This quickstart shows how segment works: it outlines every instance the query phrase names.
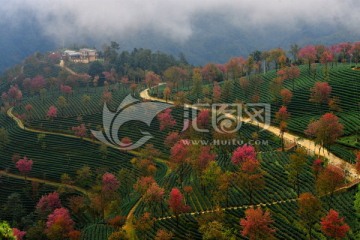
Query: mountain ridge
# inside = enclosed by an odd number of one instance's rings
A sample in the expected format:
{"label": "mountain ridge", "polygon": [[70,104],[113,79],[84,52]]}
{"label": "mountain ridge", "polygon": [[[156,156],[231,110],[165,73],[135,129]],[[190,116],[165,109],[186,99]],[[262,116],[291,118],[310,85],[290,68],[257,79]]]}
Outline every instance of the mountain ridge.
{"label": "mountain ridge", "polygon": [[[289,30],[279,29],[260,29],[258,30],[242,28],[228,23],[222,18],[205,15],[199,16],[193,20],[193,33],[187,41],[178,43],[151,30],[147,30],[131,36],[125,37],[122,39],[110,39],[120,44],[120,50],[131,50],[134,48],[148,48],[154,51],[160,51],[177,56],[182,52],[190,63],[196,65],[202,65],[208,62],[213,62],[224,63],[230,58],[236,56],[246,56],[250,53],[256,50],[266,50],[279,47],[284,49],[288,49],[291,43],[296,43],[301,46],[311,43],[330,44],[346,41],[355,41],[359,39],[355,34],[339,26],[333,26],[324,24],[311,26],[304,24],[296,29]],[[15,28],[12,23],[3,20],[0,24],[0,33],[3,37],[0,40],[0,49],[5,57],[0,60],[0,72],[19,62],[24,58],[35,52],[43,52],[52,50],[61,47],[63,43],[59,43],[57,40],[43,34],[41,26],[31,15],[27,18],[25,14]],[[100,51],[107,40],[79,39],[77,45],[81,44],[83,45],[96,46]],[[67,44],[68,47],[76,44]]]}

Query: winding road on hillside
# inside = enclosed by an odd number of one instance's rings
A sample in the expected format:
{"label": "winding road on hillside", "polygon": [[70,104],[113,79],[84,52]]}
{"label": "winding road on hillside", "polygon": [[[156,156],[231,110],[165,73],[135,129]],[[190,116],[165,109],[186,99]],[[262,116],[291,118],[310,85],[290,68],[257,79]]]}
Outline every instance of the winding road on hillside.
{"label": "winding road on hillside", "polygon": [[[303,147],[307,150],[309,154],[316,154],[326,158],[329,160],[329,163],[337,166],[343,169],[346,174],[348,180],[352,181],[358,179],[360,177],[356,170],[354,165],[349,163],[346,161],[338,157],[326,149],[318,145],[316,145],[314,141],[304,138],[295,134],[286,132],[284,135],[284,139],[286,142],[295,143]],[[249,118],[245,118],[235,117],[229,114],[225,114],[226,117],[254,125],[254,126],[258,126],[278,136],[280,133],[280,129],[275,126],[270,126],[266,127],[263,123],[254,122]],[[153,101],[166,102],[171,104],[175,103],[171,101],[166,101],[163,99],[153,97],[149,95],[149,89],[146,89],[140,92],[140,97],[147,100]],[[184,107],[198,109],[200,108],[189,104],[185,104]]]}
{"label": "winding road on hillside", "polygon": [[[26,181],[36,182],[51,186],[56,187],[62,187],[75,190],[84,194],[88,196],[89,194],[85,189],[72,185],[60,183],[48,180],[41,179],[33,177],[28,177],[27,176]],[[19,175],[7,172],[3,170],[0,170],[0,176],[5,176],[10,178],[19,179],[25,179],[24,176]]]}
{"label": "winding road on hillside", "polygon": [[[56,132],[52,132],[44,130],[40,130],[31,128],[25,126],[21,120],[13,114],[13,107],[12,107],[8,109],[7,114],[7,115],[15,121],[18,127],[26,131],[37,133],[42,133],[44,134],[53,135],[65,137],[79,139],[98,144],[103,144],[102,142],[86,137],[81,138],[77,136],[69,134]],[[127,150],[126,152],[135,156],[142,156],[140,152],[139,151],[131,150]],[[161,163],[166,165],[167,161],[161,158],[157,157],[154,158],[155,162]],[[107,145],[107,146],[118,150],[121,151],[120,147],[112,145]],[[166,175],[170,173],[171,169],[167,169]]]}

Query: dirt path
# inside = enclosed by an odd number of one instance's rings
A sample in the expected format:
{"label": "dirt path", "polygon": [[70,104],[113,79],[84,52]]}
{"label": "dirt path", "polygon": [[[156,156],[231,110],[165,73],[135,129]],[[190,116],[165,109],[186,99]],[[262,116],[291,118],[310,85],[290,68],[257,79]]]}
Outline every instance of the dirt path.
{"label": "dirt path", "polygon": [[126,218],[125,224],[124,224],[123,228],[126,232],[128,236],[128,238],[132,240],[136,240],[137,239],[134,226],[133,224],[134,216],[135,211],[137,207],[138,207],[142,200],[142,196],[131,209],[128,214]]}
{"label": "dirt path", "polygon": [[[326,149],[322,148],[313,141],[291,133],[284,133],[284,141],[291,143],[295,143],[307,149],[308,154],[315,155],[315,154],[319,155],[328,159],[331,164],[341,167],[345,171],[347,178],[351,181],[360,177],[356,170],[354,165],[349,163],[346,161],[336,156],[332,153]],[[148,89],[146,89],[140,93],[140,97],[147,100],[166,102],[165,100],[153,97],[149,95]],[[253,122],[248,118],[243,118],[237,117],[236,120],[251,124],[255,126],[259,126],[261,128],[265,128],[265,125],[262,123]],[[266,130],[276,135],[280,135],[280,129],[275,126],[269,126]],[[188,104],[184,104],[185,107],[199,109],[195,106],[190,105]],[[229,114],[224,115],[229,118],[235,119],[235,117]],[[175,104],[171,101],[166,101],[171,104]]]}
{"label": "dirt path", "polygon": [[[244,209],[250,208],[253,207],[264,207],[281,204],[292,202],[296,202],[299,198],[292,198],[288,199],[276,201],[266,203],[262,203],[251,205],[244,205],[228,207],[221,208],[208,210],[206,211],[199,211],[181,214],[179,215],[194,215],[210,213],[221,211],[231,210]],[[353,187],[354,186],[360,183],[360,179],[356,179],[350,183],[339,188],[335,190],[335,193],[343,191]],[[163,217],[157,218],[156,221],[160,221],[175,218],[177,218],[173,215],[169,216]]]}
{"label": "dirt path", "polygon": [[[41,183],[52,186],[57,187],[63,187],[75,190],[84,194],[84,195],[88,195],[89,193],[84,189],[76,186],[60,183],[48,180],[45,180],[37,178],[31,177],[27,177],[26,179],[27,181],[31,181]],[[20,179],[24,180],[24,176],[19,175],[11,173],[5,172],[7,171],[0,170],[0,176],[4,176],[16,179]]]}
{"label": "dirt path", "polygon": [[75,72],[71,69],[65,66],[65,63],[62,59],[59,64],[60,67],[64,69],[70,73],[74,75],[78,75],[79,74]]}
{"label": "dirt path", "polygon": [[[297,198],[293,198],[291,199],[282,200],[266,203],[261,203],[254,205],[245,205],[229,207],[214,209],[204,211],[200,211],[187,213],[180,214],[180,216],[183,215],[194,215],[210,213],[221,211],[231,210],[244,209],[250,208],[253,207],[263,207],[280,204],[297,201]],[[170,216],[162,217],[161,218],[157,218],[156,221],[169,220],[167,219],[177,218],[173,215]]]}
{"label": "dirt path", "polygon": [[[7,114],[7,115],[15,121],[19,128],[23,129],[23,130],[36,133],[44,133],[44,134],[60,136],[77,139],[81,139],[80,137],[74,135],[62,133],[46,131],[45,130],[41,130],[25,127],[22,121],[13,114],[13,107],[12,107],[8,109]],[[89,142],[98,144],[102,144],[101,142],[87,137],[82,138],[82,140],[88,141]],[[153,159],[155,160],[153,161],[158,162],[167,165],[167,161],[164,159],[157,157]],[[133,150],[126,151],[133,155],[138,156],[142,156],[140,152]],[[121,151],[119,147],[112,145],[107,145],[107,146],[118,150]],[[169,174],[169,168],[166,174]]]}

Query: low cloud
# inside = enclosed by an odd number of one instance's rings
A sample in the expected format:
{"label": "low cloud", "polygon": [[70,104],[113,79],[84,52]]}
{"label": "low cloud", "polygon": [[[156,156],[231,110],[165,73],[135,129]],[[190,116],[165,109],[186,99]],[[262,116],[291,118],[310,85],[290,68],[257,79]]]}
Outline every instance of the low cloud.
{"label": "low cloud", "polygon": [[72,41],[76,39],[92,39],[102,41],[124,39],[135,36],[144,31],[150,31],[175,42],[184,43],[191,37],[194,31],[194,19],[205,14],[213,14],[218,17],[222,17],[227,23],[242,29],[254,29],[254,31],[271,31],[274,27],[291,32],[304,24],[319,27],[323,24],[339,26],[351,31],[360,33],[360,30],[357,25],[360,21],[360,5],[354,0],[300,0],[213,0],[184,0],[180,1],[170,0],[107,0],[100,1],[90,0],[61,0],[57,1],[47,0],[12,0],[4,2],[0,11],[3,17],[1,21],[10,21],[15,25],[28,20],[23,17],[30,13],[35,17],[31,20],[39,24],[43,30],[44,34],[58,41]]}

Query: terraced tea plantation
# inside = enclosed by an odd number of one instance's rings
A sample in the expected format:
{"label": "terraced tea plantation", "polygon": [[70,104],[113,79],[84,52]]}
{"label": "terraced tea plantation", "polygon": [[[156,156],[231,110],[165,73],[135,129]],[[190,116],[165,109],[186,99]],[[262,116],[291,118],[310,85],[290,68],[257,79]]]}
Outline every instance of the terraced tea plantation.
{"label": "terraced tea plantation", "polygon": [[[50,60],[45,57],[32,64],[25,61],[26,68],[19,67],[7,73],[1,83],[0,144],[0,220],[7,222],[13,227],[27,232],[24,239],[80,239],[84,240],[127,239],[310,239],[360,239],[358,178],[357,169],[360,165],[359,142],[360,110],[360,71],[352,69],[348,63],[329,62],[329,71],[326,75],[324,64],[314,63],[310,71],[307,64],[298,66],[299,74],[292,81],[290,77],[279,80],[279,72],[271,70],[264,74],[253,68],[236,76],[229,71],[217,72],[217,78],[210,81],[209,73],[202,69],[179,64],[161,72],[132,68],[128,75],[121,75],[122,66],[113,66],[105,61],[87,64],[70,62],[64,64],[43,63]],[[271,126],[277,131],[263,130],[256,121],[242,122],[223,113],[216,115],[208,108],[196,109],[183,107],[183,103],[206,103],[235,103],[245,105],[252,102],[271,104]],[[311,90],[317,82],[331,86],[329,93],[319,93],[321,101],[310,101]],[[327,217],[336,215],[342,230],[332,232],[326,230]],[[92,64],[99,64],[103,69],[94,76],[86,75],[94,69]],[[281,138],[286,131],[293,134],[295,142],[285,141]],[[323,150],[315,152],[321,144],[337,156],[335,160]],[[290,89],[292,96],[288,102],[280,91]],[[159,105],[164,106],[164,98],[171,101],[157,114],[153,114]],[[134,107],[128,114],[140,120],[129,119],[121,112]],[[309,137],[311,145],[301,145],[296,142]],[[104,138],[94,136],[92,131],[102,132]],[[53,71],[42,77],[46,66]],[[147,92],[159,99],[148,100]],[[275,63],[283,70],[292,67]],[[138,113],[136,105],[146,106]],[[310,122],[318,124],[312,130]],[[283,105],[286,113],[280,111]],[[241,128],[234,130],[240,123]],[[158,85],[162,79],[164,84]]]}

